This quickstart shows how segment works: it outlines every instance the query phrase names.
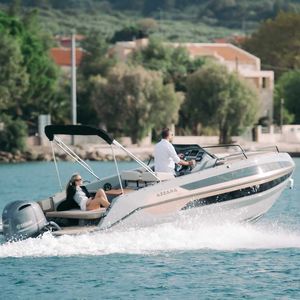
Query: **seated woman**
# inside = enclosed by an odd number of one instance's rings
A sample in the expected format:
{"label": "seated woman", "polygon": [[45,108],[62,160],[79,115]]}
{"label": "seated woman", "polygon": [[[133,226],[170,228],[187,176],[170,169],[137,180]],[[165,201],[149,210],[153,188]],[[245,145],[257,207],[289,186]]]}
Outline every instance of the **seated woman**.
{"label": "seated woman", "polygon": [[91,197],[86,187],[82,185],[82,179],[79,173],[75,173],[77,174],[73,174],[67,185],[66,190],[66,200],[59,205],[57,209],[58,211],[67,210],[75,208],[79,208],[82,210],[94,210],[100,208],[100,205],[106,208],[108,208],[110,204],[103,189],[99,189],[96,194],[95,197]]}

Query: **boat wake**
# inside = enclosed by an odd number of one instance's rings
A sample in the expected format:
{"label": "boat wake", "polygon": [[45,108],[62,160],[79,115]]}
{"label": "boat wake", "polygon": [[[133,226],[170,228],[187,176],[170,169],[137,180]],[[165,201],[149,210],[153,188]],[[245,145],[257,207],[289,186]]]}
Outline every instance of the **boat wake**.
{"label": "boat wake", "polygon": [[280,225],[271,223],[265,224],[236,224],[232,223],[214,224],[202,224],[193,219],[182,219],[172,223],[161,224],[151,227],[136,229],[118,230],[85,234],[78,236],[68,236],[54,237],[50,234],[46,234],[41,238],[29,239],[22,241],[4,244],[0,245],[0,257],[37,257],[60,256],[103,255],[107,255],[116,253],[131,254],[142,254],[155,255],[167,251],[188,251],[210,249],[224,251],[233,251],[245,249],[269,249],[292,248],[300,248],[300,231],[296,230],[292,230]]}

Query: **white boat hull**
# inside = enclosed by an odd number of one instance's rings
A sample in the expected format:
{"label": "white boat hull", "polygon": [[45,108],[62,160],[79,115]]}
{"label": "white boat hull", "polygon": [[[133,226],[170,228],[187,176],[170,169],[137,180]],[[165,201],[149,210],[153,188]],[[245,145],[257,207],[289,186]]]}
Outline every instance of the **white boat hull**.
{"label": "white boat hull", "polygon": [[[162,211],[166,210],[163,205],[160,208],[160,213],[155,214],[142,209],[116,223],[113,227],[132,227],[151,226],[156,224],[175,221],[179,218],[197,218],[198,222],[205,223],[242,222],[252,222],[257,220],[261,217],[271,208],[282,192],[287,187],[288,182],[284,182],[272,189],[257,195],[253,195],[239,199],[231,200],[227,202],[208,205],[206,206],[193,208],[170,213],[162,213]],[[173,206],[181,206],[180,201],[177,205],[173,202]]]}
{"label": "white boat hull", "polygon": [[[253,221],[265,214],[272,206],[281,193],[288,184],[293,168],[293,163],[289,155],[281,154],[275,154],[253,159],[248,159],[232,166],[222,166],[202,171],[203,172],[176,178],[170,182],[165,182],[144,188],[131,194],[120,196],[113,204],[111,209],[105,218],[100,223],[100,228],[104,229],[116,226],[147,226],[159,223],[171,221],[181,216],[201,216],[202,220],[229,221],[234,222]],[[209,203],[204,199],[209,199],[215,196],[243,190],[273,182],[279,180],[274,186],[267,187],[265,190],[245,196],[246,195],[227,200],[216,201]],[[250,176],[234,178],[235,171],[239,174],[244,170],[251,170],[251,168],[256,168],[260,174],[252,174],[249,171]],[[217,177],[225,178],[224,182],[213,184],[207,184],[209,180],[213,181]],[[274,170],[269,166],[273,166],[275,157],[278,163]],[[260,167],[264,165],[267,166],[264,171]],[[230,175],[232,179],[225,181]],[[205,182],[202,187],[201,182]],[[200,200],[200,205],[196,202]],[[194,207],[192,203],[197,203]]]}

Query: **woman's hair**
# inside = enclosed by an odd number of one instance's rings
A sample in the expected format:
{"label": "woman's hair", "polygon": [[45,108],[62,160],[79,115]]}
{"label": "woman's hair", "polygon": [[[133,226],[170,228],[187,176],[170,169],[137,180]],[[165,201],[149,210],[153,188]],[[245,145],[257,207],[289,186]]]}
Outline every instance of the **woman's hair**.
{"label": "woman's hair", "polygon": [[68,189],[69,191],[70,187],[74,187],[75,189],[75,181],[78,176],[80,176],[80,174],[78,173],[74,173],[71,177],[66,187],[66,191],[68,194]]}

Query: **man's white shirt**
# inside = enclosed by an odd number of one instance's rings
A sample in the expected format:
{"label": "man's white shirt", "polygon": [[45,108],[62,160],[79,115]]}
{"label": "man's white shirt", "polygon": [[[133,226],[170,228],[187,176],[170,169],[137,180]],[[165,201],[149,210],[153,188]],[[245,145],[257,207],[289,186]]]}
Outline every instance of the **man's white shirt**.
{"label": "man's white shirt", "polygon": [[175,163],[179,163],[180,159],[177,154],[173,146],[168,140],[164,139],[163,138],[160,142],[155,145],[154,154],[154,159],[155,171],[158,172],[166,172],[170,173],[175,174],[174,167],[175,169]]}

